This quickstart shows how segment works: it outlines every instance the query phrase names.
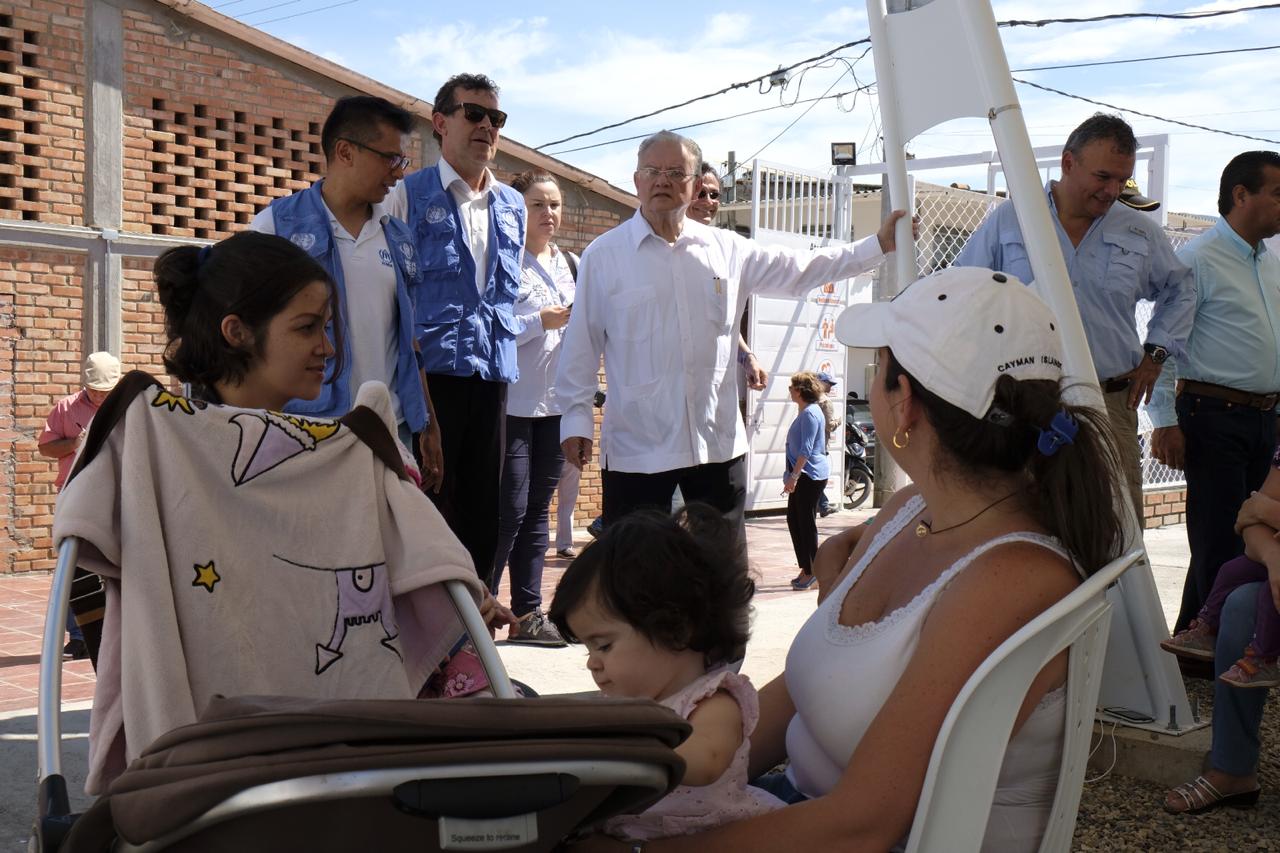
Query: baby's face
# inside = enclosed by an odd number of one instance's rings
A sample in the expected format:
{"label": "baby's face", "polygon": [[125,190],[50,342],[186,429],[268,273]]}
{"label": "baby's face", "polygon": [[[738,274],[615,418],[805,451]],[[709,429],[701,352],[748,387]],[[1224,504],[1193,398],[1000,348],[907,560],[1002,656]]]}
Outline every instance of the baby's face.
{"label": "baby's face", "polygon": [[567,620],[572,633],[582,641],[588,651],[587,665],[599,689],[608,696],[659,700],[677,691],[688,683],[687,675],[690,652],[675,652],[656,646],[645,636],[628,623],[602,607],[593,599],[568,614]]}

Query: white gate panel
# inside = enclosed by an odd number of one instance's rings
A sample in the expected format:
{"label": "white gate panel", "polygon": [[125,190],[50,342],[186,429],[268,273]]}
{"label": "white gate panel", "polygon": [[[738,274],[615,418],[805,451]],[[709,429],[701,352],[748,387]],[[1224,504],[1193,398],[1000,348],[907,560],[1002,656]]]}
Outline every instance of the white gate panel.
{"label": "white gate panel", "polygon": [[[750,443],[749,460],[750,481],[746,509],[766,509],[786,506],[786,497],[781,491],[785,462],[785,444],[788,429],[798,413],[789,395],[789,376],[802,370],[827,371],[838,384],[831,401],[835,412],[842,417],[845,380],[844,349],[835,338],[835,320],[849,301],[850,281],[831,282],[802,299],[752,296],[750,307],[749,337],[754,353],[770,375],[765,390],[750,393],[748,409]],[[833,245],[836,241],[761,229],[754,239],[766,243],[800,249]],[[828,448],[831,473],[826,493],[831,500],[838,501],[843,489],[843,442],[837,429]]]}

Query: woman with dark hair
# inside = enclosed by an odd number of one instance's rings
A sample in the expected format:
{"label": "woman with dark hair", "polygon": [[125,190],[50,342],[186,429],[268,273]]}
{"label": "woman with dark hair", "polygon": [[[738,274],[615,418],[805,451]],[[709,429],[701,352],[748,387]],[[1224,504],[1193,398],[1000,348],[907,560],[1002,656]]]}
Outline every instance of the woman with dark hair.
{"label": "woman with dark hair", "polygon": [[[167,343],[162,360],[170,374],[191,386],[193,395],[206,401],[252,408],[282,410],[290,400],[313,400],[319,395],[322,385],[340,372],[343,348],[334,283],[328,273],[304,251],[282,237],[245,231],[212,246],[179,246],[160,255],[153,269],[158,296],[164,309]],[[326,361],[333,358],[335,367],[326,372]]]}
{"label": "woman with dark hair", "polygon": [[824,389],[815,373],[804,371],[791,376],[789,390],[792,401],[798,405],[799,413],[788,430],[786,445],[786,470],[783,477],[783,491],[788,495],[787,524],[800,573],[791,583],[793,590],[807,590],[817,582],[811,569],[818,547],[816,520],[818,504],[829,478],[829,466],[826,446],[826,419],[821,403]]}
{"label": "woman with dark hair", "polygon": [[[884,852],[903,842],[909,832],[938,732],[962,685],[1000,644],[1118,554],[1122,545],[1114,446],[1102,412],[1064,401],[1061,339],[1051,310],[1014,277],[978,268],[950,268],[915,282],[892,301],[852,306],[841,316],[836,332],[843,344],[879,349],[878,368],[870,396],[872,416],[889,452],[914,483],[893,496],[856,547],[850,562],[793,641],[784,674],[760,691],[761,719],[751,741],[752,772],[761,773],[789,758],[785,773],[770,774],[757,782],[793,806],[695,835],[647,843],[645,853],[733,850],[742,853],[792,849]],[[1031,683],[1007,746],[987,825],[983,853],[1037,850],[1046,827],[1058,780],[1065,723],[1066,652],[1050,661]],[[598,840],[596,849],[620,849]]]}
{"label": "woman with dark hair", "polygon": [[510,564],[511,608],[518,621],[508,632],[508,642],[553,647],[566,645],[555,626],[543,616],[541,582],[549,536],[549,506],[565,464],[560,445],[560,407],[553,384],[559,362],[561,342],[574,297],[576,262],[552,242],[561,222],[563,200],[554,176],[539,169],[516,176],[511,185],[524,196],[528,219],[520,283],[515,305],[518,378],[509,388],[506,406],[505,450],[500,493],[498,536],[491,589],[496,595],[504,567]]}

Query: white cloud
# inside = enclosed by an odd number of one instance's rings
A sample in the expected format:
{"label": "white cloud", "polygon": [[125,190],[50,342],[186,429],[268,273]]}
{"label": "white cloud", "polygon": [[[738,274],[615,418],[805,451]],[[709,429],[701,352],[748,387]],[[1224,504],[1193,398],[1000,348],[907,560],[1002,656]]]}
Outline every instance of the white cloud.
{"label": "white cloud", "polygon": [[[358,44],[338,33],[308,49],[331,48],[327,55],[386,82],[429,99],[447,76],[462,71],[486,72],[502,87],[502,104],[512,117],[505,134],[529,146],[610,124],[762,75],[867,34],[865,9],[860,2],[770,4],[749,0],[698,7],[690,37],[678,37],[664,17],[549,0],[536,8],[542,17],[510,18],[479,8],[453,8],[446,23],[418,6],[403,6],[401,34],[391,45]],[[1280,55],[1256,53],[1032,73],[1018,76],[1101,101],[1230,130],[1280,123],[1276,114],[1232,115],[1237,110],[1270,106],[1259,94],[1280,86]],[[1012,68],[1223,49],[1280,42],[1280,13],[1254,12],[1193,21],[1134,19],[1101,23],[1004,28],[1001,35]],[[750,86],[549,149],[556,151],[747,112],[821,94],[845,69],[840,66],[814,69],[779,93]],[[877,131],[866,95],[853,113],[839,112],[833,102],[822,102],[762,153],[763,158],[818,169],[827,169],[830,141],[858,141],[860,161],[870,161]],[[1171,184],[1176,188],[1216,184],[1216,173],[1232,154],[1259,144],[1129,116],[1138,132],[1171,134]],[[744,159],[782,131],[808,106],[800,104],[688,130],[712,161],[723,160],[731,150]],[[1059,144],[1073,126],[1100,107],[1019,86],[1019,94],[1034,145]],[[985,121],[952,123],[912,142],[919,157],[984,150],[994,147]],[[1095,16],[1116,12],[1115,0],[1074,0],[1073,4],[1012,0],[995,4],[997,20]],[[562,159],[629,189],[637,141],[562,154]],[[1127,8],[1160,10],[1234,8],[1239,0],[1188,4],[1135,0]],[[1212,198],[1175,188],[1175,209],[1212,209]],[[862,83],[875,79],[874,65],[869,56],[857,68]],[[912,61],[931,61],[924,47]],[[985,171],[980,169],[971,183],[985,183]],[[834,90],[854,87],[848,76]]]}
{"label": "white cloud", "polygon": [[751,28],[752,18],[750,14],[721,12],[714,14],[708,19],[705,36],[707,42],[713,45],[722,45],[746,38]]}
{"label": "white cloud", "polygon": [[414,77],[437,86],[450,76],[462,72],[485,73],[501,85],[503,80],[524,73],[525,64],[545,54],[551,46],[547,18],[515,19],[488,29],[481,29],[467,22],[425,27],[396,37],[394,51],[403,71]]}

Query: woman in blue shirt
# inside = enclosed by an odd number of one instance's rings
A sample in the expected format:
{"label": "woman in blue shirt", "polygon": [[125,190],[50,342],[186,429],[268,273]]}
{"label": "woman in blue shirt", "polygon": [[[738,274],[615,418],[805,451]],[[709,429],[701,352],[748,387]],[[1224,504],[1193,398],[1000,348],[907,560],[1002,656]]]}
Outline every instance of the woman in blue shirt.
{"label": "woman in blue shirt", "polygon": [[827,483],[829,467],[826,445],[825,419],[820,403],[822,387],[815,373],[805,371],[794,374],[790,381],[790,396],[799,408],[798,416],[789,428],[786,445],[786,471],[783,478],[783,490],[788,495],[787,522],[800,573],[792,582],[792,588],[799,590],[810,589],[817,581],[811,569],[818,545],[816,522],[817,505]]}

